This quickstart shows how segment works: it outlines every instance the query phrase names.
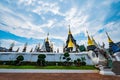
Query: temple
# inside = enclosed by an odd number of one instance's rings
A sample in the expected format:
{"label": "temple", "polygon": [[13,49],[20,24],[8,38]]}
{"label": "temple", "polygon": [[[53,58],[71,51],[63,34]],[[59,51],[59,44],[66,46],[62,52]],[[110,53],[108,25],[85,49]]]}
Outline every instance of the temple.
{"label": "temple", "polygon": [[13,51],[14,43],[15,42],[11,43],[9,50],[9,52],[12,52]]}
{"label": "temple", "polygon": [[[68,36],[65,44],[63,44],[63,52],[60,52],[59,54],[59,50],[58,48],[56,52],[54,51],[53,50],[53,45],[49,39],[49,35],[48,33],[46,38],[45,38],[42,46],[40,46],[40,43],[36,45],[35,49],[33,51],[33,46],[29,52],[26,51],[28,47],[27,48],[27,43],[25,43],[23,48],[22,51],[23,52],[19,51],[19,49],[18,47],[16,51],[13,50],[14,44],[14,42],[11,44],[9,49],[2,47],[0,47],[0,60],[3,65],[10,63],[11,66],[11,61],[16,61],[17,57],[17,56],[22,55],[24,59],[25,64],[26,64],[30,63],[30,66],[32,61],[32,63],[36,64],[36,62],[38,62],[40,53],[42,55],[44,54],[46,56],[45,63],[48,63],[45,65],[51,66],[51,64],[52,62],[52,65],[59,66],[58,63],[60,63],[62,62],[62,64],[60,64],[60,66],[66,62],[66,60],[71,59],[70,60],[69,62],[72,66],[76,66],[75,60],[76,62],[79,58],[82,62],[84,58],[85,65],[95,65],[95,67],[99,69],[100,74],[116,74],[120,75],[119,67],[120,65],[120,42],[116,43],[115,44],[109,36],[107,32],[106,33],[108,40],[109,46],[110,47],[106,49],[104,46],[105,46],[104,42],[102,47],[99,43],[97,44],[94,38],[89,36],[88,31],[87,34],[88,41],[87,42],[88,46],[87,47],[87,51],[86,48],[84,45],[85,44],[79,45],[77,44],[75,39],[74,39],[69,26]],[[66,56],[64,56],[66,52],[70,54],[66,55],[71,57],[67,57],[67,59],[65,60],[64,57]],[[81,66],[83,63],[79,65]],[[55,64],[53,64],[54,61]]]}
{"label": "temple", "polygon": [[76,43],[76,40],[74,39],[70,29],[70,25],[69,27],[68,35],[67,39],[66,44],[63,51],[66,52],[66,51],[69,52],[78,52],[79,47],[78,46]]}
{"label": "temple", "polygon": [[53,52],[53,45],[54,44],[50,43],[48,36],[50,35],[48,34],[46,39],[45,39],[41,49],[42,52]]}
{"label": "temple", "polygon": [[115,53],[120,51],[120,49],[119,45],[115,44],[109,36],[107,32],[106,33],[108,40],[109,46],[109,50],[111,53]]}
{"label": "temple", "polygon": [[91,39],[88,33],[87,31],[88,40],[87,44],[88,42],[87,50],[89,51],[90,50],[94,50],[96,48],[95,43],[96,43],[94,39],[93,38]]}

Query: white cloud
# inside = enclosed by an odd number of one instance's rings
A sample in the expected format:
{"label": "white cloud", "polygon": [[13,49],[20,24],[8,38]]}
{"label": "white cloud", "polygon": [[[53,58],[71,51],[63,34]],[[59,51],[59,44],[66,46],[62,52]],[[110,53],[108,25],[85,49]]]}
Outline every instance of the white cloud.
{"label": "white cloud", "polygon": [[[17,14],[15,13],[11,10],[5,7],[4,8],[3,10],[2,7],[0,9],[4,12],[0,13],[2,14],[1,18],[1,22],[2,22],[7,25],[9,26],[3,26],[2,24],[0,29],[6,31],[8,31],[19,36],[30,38],[32,37],[35,38],[41,38],[38,36],[43,36],[37,33],[42,33],[43,34],[44,33],[41,28],[40,26],[36,25],[30,21],[30,19],[20,14]],[[51,22],[50,20],[49,25],[52,25],[52,21]]]}
{"label": "white cloud", "polygon": [[25,6],[34,5],[34,2],[37,0],[19,0],[19,4],[24,4]]}
{"label": "white cloud", "polygon": [[61,14],[59,11],[60,8],[59,7],[57,3],[56,2],[52,3],[43,1],[38,1],[38,6],[36,6],[36,8],[32,10],[34,12],[40,15],[51,12],[54,14]]}

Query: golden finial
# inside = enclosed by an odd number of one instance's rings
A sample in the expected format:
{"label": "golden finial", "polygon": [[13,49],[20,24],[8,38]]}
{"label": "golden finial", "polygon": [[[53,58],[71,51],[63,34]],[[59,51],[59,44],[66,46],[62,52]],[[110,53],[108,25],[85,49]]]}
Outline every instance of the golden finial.
{"label": "golden finial", "polygon": [[111,43],[112,42],[113,44],[113,42],[109,36],[107,32],[106,33],[106,34],[108,38],[108,42]]}

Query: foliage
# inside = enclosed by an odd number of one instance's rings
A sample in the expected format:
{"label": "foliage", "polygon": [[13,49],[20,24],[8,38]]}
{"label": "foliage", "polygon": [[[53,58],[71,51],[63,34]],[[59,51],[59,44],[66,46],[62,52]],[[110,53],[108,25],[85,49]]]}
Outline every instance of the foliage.
{"label": "foliage", "polygon": [[46,55],[44,54],[39,54],[38,57],[37,64],[40,66],[45,66],[45,62],[47,61],[45,61]]}
{"label": "foliage", "polygon": [[76,59],[78,60],[74,60],[74,64],[77,66],[86,65],[85,59],[86,61],[85,57],[81,57],[81,59],[79,58]]}
{"label": "foliage", "polygon": [[46,57],[46,55],[44,54],[40,54],[39,53],[38,58],[45,59]]}
{"label": "foliage", "polygon": [[86,58],[85,60],[85,57],[81,57],[81,61],[84,62],[85,62]]}
{"label": "foliage", "polygon": [[16,58],[15,65],[21,65],[21,63],[24,59],[23,55],[20,55]]}
{"label": "foliage", "polygon": [[68,63],[71,59],[69,56],[67,59]]}
{"label": "foliage", "polygon": [[77,62],[80,62],[82,60],[79,58],[77,58]]}
{"label": "foliage", "polygon": [[71,60],[70,55],[68,52],[65,52],[63,58],[63,59],[67,60],[63,63],[65,63],[65,66],[69,66],[70,65],[69,61]]}
{"label": "foliage", "polygon": [[85,57],[81,57],[81,63],[82,65],[86,65],[86,61],[85,63],[86,60]]}
{"label": "foliage", "polygon": [[67,52],[65,52],[64,55],[64,57],[69,57],[71,55]]}
{"label": "foliage", "polygon": [[18,62],[19,61],[23,61],[24,59],[25,58],[21,55],[20,55],[16,58]]}
{"label": "foliage", "polygon": [[79,58],[76,59],[78,60],[74,60],[74,64],[77,66],[80,66],[81,62],[81,59]]}

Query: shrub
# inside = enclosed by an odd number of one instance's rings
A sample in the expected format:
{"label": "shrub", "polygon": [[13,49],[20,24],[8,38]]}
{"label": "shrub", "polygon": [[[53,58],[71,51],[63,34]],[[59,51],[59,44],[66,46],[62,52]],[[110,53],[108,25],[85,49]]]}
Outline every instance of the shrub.
{"label": "shrub", "polygon": [[21,55],[20,55],[16,58],[15,65],[21,65],[21,63],[24,59],[25,58]]}
{"label": "shrub", "polygon": [[86,64],[86,62],[81,62],[81,63],[84,67]]}
{"label": "shrub", "polygon": [[21,55],[20,55],[16,58],[18,62],[19,61],[23,61],[24,59],[25,58]]}
{"label": "shrub", "polygon": [[81,59],[79,57],[77,60],[77,66],[80,66],[81,64]]}
{"label": "shrub", "polygon": [[44,54],[40,54],[39,53],[38,58],[45,59],[46,57],[46,55]]}
{"label": "shrub", "polygon": [[37,64],[40,66],[45,66],[45,62],[47,61],[45,61],[46,55],[44,54],[39,54],[38,57]]}
{"label": "shrub", "polygon": [[64,55],[64,57],[69,57],[70,56],[68,52],[65,52]]}
{"label": "shrub", "polygon": [[69,56],[66,60],[69,62],[71,59]]}
{"label": "shrub", "polygon": [[85,57],[81,57],[81,63],[82,65],[86,65],[86,61],[85,63],[86,60]]}
{"label": "shrub", "polygon": [[77,58],[77,62],[80,62],[82,60],[79,58]]}
{"label": "shrub", "polygon": [[70,54],[67,52],[65,52],[63,58],[63,59],[67,60],[63,63],[65,63],[65,66],[71,65],[69,63],[70,59],[71,61]]}

